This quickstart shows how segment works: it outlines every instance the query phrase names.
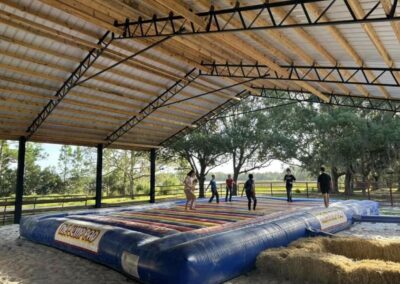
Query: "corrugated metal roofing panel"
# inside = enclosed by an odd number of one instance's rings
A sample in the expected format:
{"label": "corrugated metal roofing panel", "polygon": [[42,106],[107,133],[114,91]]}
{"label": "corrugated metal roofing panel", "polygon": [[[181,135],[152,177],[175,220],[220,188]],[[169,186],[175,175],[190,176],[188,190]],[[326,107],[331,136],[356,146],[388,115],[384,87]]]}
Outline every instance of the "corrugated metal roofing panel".
{"label": "corrugated metal roofing panel", "polygon": [[[218,35],[205,35],[200,37],[186,37],[171,39],[164,44],[143,53],[127,64],[120,65],[111,72],[107,72],[72,90],[45,122],[37,134],[38,138],[68,142],[67,137],[74,137],[74,144],[79,139],[90,145],[96,144],[163,92],[202,60],[255,61],[250,54],[243,55],[220,41]],[[60,36],[49,37],[43,36],[32,30],[17,29],[13,23],[0,24],[0,64],[1,88],[12,88],[20,92],[0,91],[0,97],[5,99],[0,108],[0,134],[10,131],[3,126],[14,111],[23,114],[17,121],[22,127],[18,131],[23,130],[49,100],[35,97],[39,94],[50,98],[89,51],[89,47],[64,42]],[[244,89],[244,85],[240,85],[157,110],[131,131],[121,138],[121,142],[140,143],[158,143],[169,137]],[[104,27],[90,22],[90,15],[83,19],[37,1],[22,0],[10,5],[0,4],[0,11],[8,12],[65,34],[79,38],[87,44],[95,43],[105,31]],[[246,33],[234,33],[232,38],[239,39],[279,64],[286,63],[281,57],[271,55],[268,47],[274,47],[296,64],[308,64],[310,60],[318,64],[330,66],[332,62],[328,60],[294,30],[286,29],[279,33],[290,40],[305,54],[306,60],[295,50],[282,43],[281,39],[271,37],[271,32],[261,31]],[[343,25],[336,28],[357,53],[365,66],[382,67],[387,66],[366,34],[361,25]],[[122,56],[127,56],[150,45],[157,39],[119,41],[112,45],[87,73],[88,77],[117,61]],[[341,64],[347,66],[357,66],[355,59],[333,38],[327,27],[303,29],[315,39]],[[243,80],[209,77],[199,79],[173,98],[170,102],[189,98]],[[390,23],[372,23],[379,38],[396,65],[400,63],[400,48]],[[360,86],[345,84],[346,89],[340,88],[338,84],[309,82],[308,85],[322,91],[342,92],[346,90],[353,94],[361,94]],[[291,81],[255,80],[252,84],[298,88],[299,84]],[[337,1],[334,8],[326,15],[333,19],[343,19],[347,12],[344,4]],[[367,85],[364,89],[377,98],[383,96],[382,88]],[[299,5],[292,16],[297,21],[304,20],[304,15]],[[386,91],[394,97],[400,97],[399,88],[385,87]],[[187,1],[195,11],[207,9],[198,2]],[[215,6],[228,8],[232,4],[228,1],[219,1]],[[376,1],[362,0],[362,4],[365,9],[372,6]],[[379,83],[393,82],[391,78],[386,75],[379,78]],[[154,10],[149,3],[143,3],[150,15]],[[318,6],[321,10],[328,4],[319,2]],[[243,1],[243,5],[255,4],[251,1]],[[353,78],[361,81],[363,77],[359,74]],[[112,18],[107,16],[108,23],[112,23]],[[124,11],[121,11],[120,19],[124,18]],[[83,13],[90,11],[83,7]],[[90,123],[97,125],[90,129]]]}

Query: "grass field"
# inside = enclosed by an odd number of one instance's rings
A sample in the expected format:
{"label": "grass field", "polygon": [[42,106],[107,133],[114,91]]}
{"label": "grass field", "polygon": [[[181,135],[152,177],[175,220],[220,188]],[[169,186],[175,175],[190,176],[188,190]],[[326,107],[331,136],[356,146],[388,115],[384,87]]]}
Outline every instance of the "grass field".
{"label": "grass field", "polygon": [[[24,196],[24,203],[23,208],[24,214],[33,214],[41,212],[61,210],[69,210],[94,207],[95,203],[94,196],[75,194],[77,195],[57,195],[35,196]],[[335,194],[331,197],[338,199],[370,199],[379,201],[383,204],[390,205],[400,205],[400,191],[393,190],[391,195],[389,189],[385,188],[369,192],[355,191],[352,196],[347,196],[343,194]],[[135,196],[104,196],[102,202],[104,207],[120,206],[138,203],[146,203],[150,200],[148,194],[139,193]],[[284,182],[272,181],[264,182],[257,182],[256,187],[256,191],[257,195],[264,195],[276,197],[286,197],[286,190]],[[296,182],[293,187],[292,193],[293,198],[322,197],[318,192],[316,182]],[[156,201],[178,199],[185,199],[182,185],[176,185],[174,186],[162,187],[160,186],[156,187]],[[13,196],[8,198],[0,198],[0,224],[4,223],[8,223],[7,220],[11,219],[14,208],[14,200]],[[225,199],[225,188],[224,184],[219,184],[218,188],[220,199]],[[243,183],[238,183],[238,196],[242,194]],[[210,198],[211,194],[208,190],[205,196]],[[343,184],[339,187],[343,188]]]}

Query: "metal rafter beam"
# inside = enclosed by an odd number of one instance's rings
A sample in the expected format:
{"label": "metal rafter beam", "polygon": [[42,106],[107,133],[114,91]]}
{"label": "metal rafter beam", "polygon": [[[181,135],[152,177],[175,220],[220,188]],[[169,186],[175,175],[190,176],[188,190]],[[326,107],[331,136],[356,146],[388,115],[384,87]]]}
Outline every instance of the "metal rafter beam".
{"label": "metal rafter beam", "polygon": [[26,138],[29,139],[40,127],[43,123],[59,104],[69,92],[73,88],[75,87],[78,82],[83,76],[86,72],[93,64],[102,54],[106,48],[110,45],[114,38],[114,34],[110,32],[106,32],[103,36],[98,43],[98,48],[93,48],[88,54],[80,63],[79,65],[63,84],[53,97],[47,104],[39,114],[28,128]]}
{"label": "metal rafter beam", "polygon": [[385,111],[396,113],[400,112],[400,99],[383,99],[377,98],[356,96],[352,96],[340,94],[326,94],[329,98],[329,102],[325,102],[306,91],[302,91],[286,89],[269,88],[257,87],[252,87],[261,91],[261,97],[270,99],[303,102],[318,103],[320,104],[355,108],[372,110]]}
{"label": "metal rafter beam", "polygon": [[[159,107],[167,107],[173,105],[179,104],[187,101],[196,99],[202,97],[215,93],[228,89],[254,81],[258,79],[262,79],[264,77],[259,77],[261,78],[253,78],[243,81],[239,82],[226,86],[216,89],[199,94],[198,95],[194,95],[190,97],[178,100],[168,103],[166,103]],[[240,100],[241,99],[236,97],[236,96],[232,97],[232,98],[236,100]],[[200,71],[200,77],[201,75],[201,69]]]}
{"label": "metal rafter beam", "polygon": [[243,90],[238,93],[231,99],[218,106],[198,119],[192,123],[196,127],[186,127],[182,129],[178,132],[174,134],[159,144],[159,146],[165,146],[166,144],[170,144],[184,136],[190,132],[200,127],[217,116],[225,112],[235,105],[239,103],[243,99],[248,98],[251,94],[248,90]]}
{"label": "metal rafter beam", "polygon": [[229,77],[230,78],[245,78],[264,79],[301,81],[310,82],[348,84],[393,87],[400,87],[400,83],[395,76],[395,72],[400,72],[400,68],[362,67],[334,66],[324,66],[288,65],[281,65],[281,68],[288,70],[285,76],[278,74],[265,65],[253,64],[234,64],[228,62],[224,63],[202,63],[203,66],[208,68],[208,72],[201,71],[201,76]]}
{"label": "metal rafter beam", "polygon": [[142,109],[137,115],[133,116],[117,129],[106,138],[106,142],[105,146],[107,147],[117,140],[126,133],[150,115],[159,108],[165,104],[172,98],[194,81],[200,76],[199,71],[195,68],[194,68],[185,75],[185,76],[177,81],[160,95]]}
{"label": "metal rafter beam", "polygon": [[[267,0],[262,4],[243,6],[237,5],[232,8],[216,10],[211,6],[210,11],[204,12],[196,13],[199,19],[207,24],[201,26],[196,23],[188,22],[183,16],[171,14],[162,18],[155,15],[152,19],[142,19],[140,16],[137,21],[131,21],[128,19],[123,23],[116,23],[115,25],[124,29],[123,34],[116,39],[133,38],[140,38],[162,36],[174,35],[179,33],[180,36],[187,35],[228,32],[291,28],[325,26],[368,23],[379,22],[396,21],[400,20],[400,16],[397,16],[395,12],[399,5],[398,1],[394,1],[388,10],[390,12],[386,14],[380,0],[374,0],[370,7],[366,10],[364,18],[357,18],[351,5],[345,5],[346,2],[334,0],[292,0],[269,3]],[[329,12],[338,8],[338,5],[343,11],[340,16],[340,20],[322,20]],[[312,14],[306,3],[321,2],[321,12],[317,15]],[[274,10],[278,8],[284,8],[287,12],[284,17],[278,15]],[[299,21],[295,23],[288,20],[291,16],[295,16]],[[241,23],[240,27],[231,24],[231,22],[236,22],[236,20]],[[245,13],[250,11],[254,14],[250,17]],[[269,21],[259,21],[260,18],[265,18]],[[178,32],[185,27],[186,27],[182,32]],[[245,14],[247,21],[243,18]],[[228,18],[227,22],[223,18]]]}

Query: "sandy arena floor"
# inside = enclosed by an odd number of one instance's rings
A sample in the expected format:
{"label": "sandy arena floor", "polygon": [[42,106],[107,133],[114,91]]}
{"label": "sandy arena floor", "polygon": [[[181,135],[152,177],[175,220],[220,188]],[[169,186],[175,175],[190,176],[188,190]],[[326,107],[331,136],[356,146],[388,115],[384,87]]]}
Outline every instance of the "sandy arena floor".
{"label": "sandy arena floor", "polygon": [[[95,284],[135,284],[136,282],[113,270],[85,259],[60,251],[56,249],[33,243],[29,241],[19,238],[19,229],[18,225],[10,225],[0,227],[0,284],[72,284],[76,283]],[[252,272],[251,274],[242,276],[226,283],[232,284],[263,283],[277,284],[280,283],[290,284],[290,282],[283,282],[273,276]]]}

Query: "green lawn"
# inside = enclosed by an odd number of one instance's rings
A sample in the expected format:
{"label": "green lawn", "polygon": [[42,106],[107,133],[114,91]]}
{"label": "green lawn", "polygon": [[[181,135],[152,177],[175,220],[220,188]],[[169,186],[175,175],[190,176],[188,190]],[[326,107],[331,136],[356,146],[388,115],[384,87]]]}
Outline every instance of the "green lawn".
{"label": "green lawn", "polygon": [[[27,204],[23,205],[23,210],[30,211],[44,211],[44,209],[54,210],[55,209],[83,207],[93,207],[95,203],[94,196],[89,196],[76,194],[74,195],[57,195],[35,196],[24,196],[24,201],[29,203],[34,202],[37,204]],[[283,182],[258,182],[256,185],[256,191],[257,195],[270,195],[278,197],[286,197],[286,189]],[[103,202],[104,206],[114,206],[139,203],[146,203],[149,199],[148,195],[141,194],[133,198],[129,196],[121,197],[103,197]],[[307,197],[307,191],[309,197],[321,197],[317,190],[317,184],[314,182],[295,182],[292,193],[294,197]],[[185,199],[182,186],[171,186],[169,187],[157,187],[156,196],[156,200]],[[389,202],[391,197],[388,189],[382,189],[380,190],[371,192],[370,197],[375,200]],[[0,198],[0,221],[4,212],[10,212],[14,210],[14,205],[1,206],[1,203],[8,202],[14,202],[14,197],[8,198]],[[368,195],[363,195],[361,191],[356,191],[354,195],[350,197],[339,194],[332,197],[339,199],[368,199]],[[225,187],[221,183],[218,187],[221,199],[225,198]],[[392,195],[395,202],[400,203],[400,191],[393,191]],[[238,183],[238,195],[240,196],[242,192],[243,183]],[[205,196],[210,198],[211,194],[208,190]],[[81,198],[86,200],[76,201]]]}

